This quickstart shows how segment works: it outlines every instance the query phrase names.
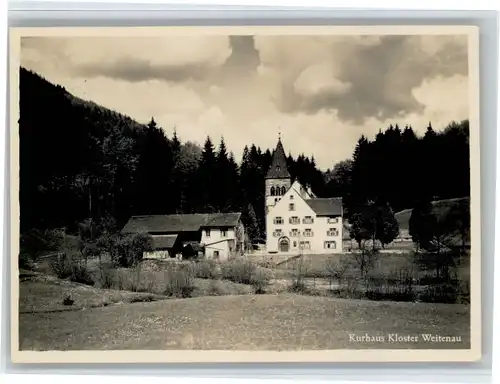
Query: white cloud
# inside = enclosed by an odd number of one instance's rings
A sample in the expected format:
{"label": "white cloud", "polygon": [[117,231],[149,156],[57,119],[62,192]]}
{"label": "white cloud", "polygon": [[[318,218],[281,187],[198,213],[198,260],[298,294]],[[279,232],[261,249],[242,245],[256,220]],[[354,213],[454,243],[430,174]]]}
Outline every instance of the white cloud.
{"label": "white cloud", "polygon": [[[264,149],[275,147],[279,131],[281,131],[286,151],[296,156],[302,153],[314,156],[318,165],[324,169],[331,167],[338,161],[351,157],[356,142],[362,133],[371,138],[390,124],[411,124],[416,131],[423,133],[430,119],[436,129],[442,128],[452,120],[468,118],[468,79],[466,74],[444,77],[426,71],[423,81],[411,83],[408,89],[400,86],[405,77],[412,77],[413,59],[408,52],[425,53],[424,58],[437,53],[445,40],[447,44],[455,39],[414,39],[409,46],[404,46],[405,54],[397,56],[395,72],[388,73],[383,62],[387,56],[381,51],[372,52],[372,63],[382,65],[366,68],[369,64],[356,57],[364,49],[377,49],[382,40],[378,36],[353,37],[255,36],[255,46],[261,61],[257,69],[238,74],[236,70],[211,74],[199,81],[181,79],[174,84],[164,80],[132,81],[102,76],[83,78],[74,75],[74,69],[83,65],[107,65],[131,58],[145,60],[152,65],[165,66],[205,65],[211,67],[222,65],[231,53],[229,38],[222,36],[201,36],[192,38],[154,39],[121,38],[117,39],[34,39],[23,47],[22,55],[23,65],[38,72],[50,81],[61,85],[74,94],[130,116],[144,124],[152,117],[171,135],[175,126],[182,141],[195,141],[201,145],[209,134],[216,146],[223,135],[227,145],[239,161],[244,146],[254,143]],[[283,99],[293,105],[293,91],[305,98],[315,99],[319,95],[340,95],[339,99],[352,110],[366,113],[367,102],[373,101],[373,111],[380,110],[355,123],[346,121],[336,109],[323,107],[316,111],[304,112],[298,109],[284,112],[278,108]],[[422,106],[422,110],[401,115],[388,115],[381,112],[384,103],[396,104],[412,96]],[[377,87],[359,86],[378,75]],[[353,82],[342,77],[346,66],[352,70]],[[391,49],[399,49],[400,42],[395,41],[387,46]],[[364,93],[372,99],[361,98]]]}
{"label": "white cloud", "polygon": [[316,64],[308,67],[299,75],[294,84],[294,89],[299,93],[307,97],[312,97],[316,95],[323,94],[340,95],[346,92],[351,88],[351,84],[347,82],[343,82],[333,76],[331,66],[325,62],[321,64]]}

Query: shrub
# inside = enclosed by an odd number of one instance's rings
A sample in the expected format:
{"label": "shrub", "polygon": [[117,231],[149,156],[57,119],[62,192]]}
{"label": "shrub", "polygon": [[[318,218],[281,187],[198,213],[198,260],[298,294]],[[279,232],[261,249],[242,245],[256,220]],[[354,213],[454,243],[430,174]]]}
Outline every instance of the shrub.
{"label": "shrub", "polygon": [[101,288],[108,289],[110,289],[114,287],[116,278],[116,272],[112,267],[112,265],[105,263],[107,264],[101,264],[100,267],[100,282]]}
{"label": "shrub", "polygon": [[73,272],[73,257],[68,254],[64,254],[58,256],[54,258],[50,261],[50,265],[51,269],[56,276],[61,279],[66,279],[71,276],[72,276]]}
{"label": "shrub", "polygon": [[232,281],[236,283],[247,284],[252,285],[252,278],[257,270],[257,266],[251,262],[246,260],[240,260],[236,259],[228,262],[222,265],[221,268],[222,278],[228,280]]}
{"label": "shrub", "polygon": [[33,229],[20,235],[20,245],[21,253],[29,254],[34,261],[44,252],[58,250],[64,239],[64,231],[59,229],[45,230]]}
{"label": "shrub", "polygon": [[325,273],[330,280],[330,286],[333,279],[337,280],[340,286],[342,279],[346,274],[350,267],[349,261],[345,258],[338,259],[330,258],[326,260],[324,267]]}
{"label": "shrub", "polygon": [[207,291],[207,295],[212,296],[218,296],[226,294],[220,285],[220,281],[216,280],[211,280],[209,283],[208,289]]}
{"label": "shrub", "polygon": [[251,277],[251,284],[254,289],[256,294],[261,294],[265,293],[265,289],[269,284],[270,280],[270,276],[264,270],[260,268],[256,268],[254,272]]}
{"label": "shrub", "polygon": [[288,291],[294,293],[300,293],[304,294],[309,292],[309,289],[305,282],[300,280],[292,280],[292,281],[288,288]]}
{"label": "shrub", "polygon": [[215,279],[219,276],[217,263],[213,260],[209,259],[207,260],[202,260],[194,264],[194,269],[195,277],[199,278],[208,279]]}
{"label": "shrub", "polygon": [[376,261],[379,255],[379,251],[376,249],[368,249],[364,247],[359,251],[353,253],[354,259],[358,269],[361,277],[364,278],[368,275],[373,268]]}
{"label": "shrub", "polygon": [[348,299],[361,299],[365,297],[365,292],[359,287],[359,283],[356,279],[352,278],[348,278],[343,280],[339,287],[339,288],[331,290],[331,294],[336,297]]}
{"label": "shrub", "polygon": [[185,266],[179,265],[172,265],[166,268],[164,273],[165,279],[165,295],[170,296],[184,298],[191,297],[193,292],[195,288],[194,281],[194,274],[193,269],[190,265]]}
{"label": "shrub", "polygon": [[292,281],[290,286],[290,290],[294,292],[306,292],[307,288],[305,283],[305,279],[307,272],[307,266],[304,257],[299,257],[293,261],[292,276]]}
{"label": "shrub", "polygon": [[74,304],[74,300],[72,300],[70,296],[66,296],[63,300],[63,305],[68,306],[70,306]]}
{"label": "shrub", "polygon": [[423,302],[436,303],[458,303],[460,294],[460,288],[459,284],[455,283],[442,283],[428,286],[419,296],[419,300]]}
{"label": "shrub", "polygon": [[31,256],[25,253],[20,253],[18,263],[19,269],[32,270],[35,268],[35,264]]}
{"label": "shrub", "polygon": [[112,258],[115,263],[123,267],[128,267],[137,265],[142,259],[144,252],[153,250],[153,245],[151,235],[139,233],[135,234],[122,236],[117,236],[111,240],[115,243],[110,248]]}
{"label": "shrub", "polygon": [[94,279],[86,265],[82,263],[75,263],[72,267],[72,274],[70,278],[71,281],[93,286],[95,283]]}

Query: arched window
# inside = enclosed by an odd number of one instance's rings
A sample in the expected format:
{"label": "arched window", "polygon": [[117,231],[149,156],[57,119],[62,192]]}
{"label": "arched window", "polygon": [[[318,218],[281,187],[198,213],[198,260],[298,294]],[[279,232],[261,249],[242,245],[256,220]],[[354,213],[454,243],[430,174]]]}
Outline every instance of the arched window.
{"label": "arched window", "polygon": [[276,196],[280,196],[281,194],[281,190],[279,186],[277,187],[276,188]]}
{"label": "arched window", "polygon": [[274,186],[272,186],[270,190],[270,192],[271,196],[275,196],[276,194]]}
{"label": "arched window", "polygon": [[281,191],[281,195],[285,195],[286,194],[286,190],[285,186],[282,186]]}

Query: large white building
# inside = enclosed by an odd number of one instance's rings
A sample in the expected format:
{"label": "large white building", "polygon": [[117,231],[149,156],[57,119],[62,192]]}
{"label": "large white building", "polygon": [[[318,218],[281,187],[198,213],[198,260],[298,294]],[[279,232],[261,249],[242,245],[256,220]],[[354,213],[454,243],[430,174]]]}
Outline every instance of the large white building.
{"label": "large white building", "polygon": [[296,180],[292,183],[291,176],[287,168],[286,156],[280,138],[275,150],[270,168],[266,176],[265,185],[266,225],[266,247],[268,253],[312,254],[337,253],[342,252],[343,226],[342,198],[317,198],[312,192],[310,188],[302,185]]}

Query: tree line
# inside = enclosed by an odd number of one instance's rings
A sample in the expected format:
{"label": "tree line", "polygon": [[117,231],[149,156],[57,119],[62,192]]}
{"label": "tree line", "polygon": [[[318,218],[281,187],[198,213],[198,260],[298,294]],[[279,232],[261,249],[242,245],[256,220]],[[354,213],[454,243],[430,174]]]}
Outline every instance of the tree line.
{"label": "tree line", "polygon": [[[65,228],[68,233],[78,233],[80,223],[86,220],[97,222],[115,219],[118,229],[133,215],[242,211],[251,236],[255,239],[264,237],[264,178],[272,158],[272,153],[253,144],[244,147],[242,159],[238,159],[227,149],[223,137],[217,144],[208,136],[203,147],[191,142],[181,142],[176,133],[169,138],[153,118],[147,125],[141,124],[126,116],[93,103],[74,97],[61,86],[53,85],[34,72],[20,68],[20,216],[22,234],[33,229]],[[288,160],[292,176],[317,189],[324,188],[322,174],[317,168],[314,159],[301,155],[295,159],[289,155]]]}
{"label": "tree line", "polygon": [[356,211],[356,207],[371,201],[381,200],[388,203],[395,212],[412,208],[422,200],[431,201],[470,196],[469,137],[469,122],[466,120],[461,122],[452,122],[441,132],[435,131],[430,122],[423,137],[418,137],[411,126],[407,126],[402,130],[397,124],[379,132],[373,141],[362,135],[356,145],[352,158],[338,163],[327,174],[326,194],[343,197],[347,215]]}
{"label": "tree line", "polygon": [[[272,159],[272,151],[251,144],[244,147],[242,159],[236,159],[222,138],[206,138],[203,147],[191,142],[182,142],[175,132],[170,138],[153,118],[145,125],[119,113],[73,96],[62,87],[50,83],[36,73],[20,68],[20,220],[22,233],[35,229],[65,228],[67,232],[79,233],[79,224],[86,220],[97,222],[111,218],[119,229],[132,215],[242,211],[251,240],[264,238],[264,178]],[[318,197],[344,197],[346,213],[353,215],[357,208],[376,200],[392,211],[413,207],[416,201],[423,196],[442,198],[469,196],[468,150],[468,122],[450,124],[443,132],[435,132],[430,125],[424,138],[417,137],[411,128],[390,127],[370,142],[364,135],[358,142],[352,158],[339,163],[325,173],[319,170],[313,157],[302,154],[295,158],[289,154],[287,161],[292,178],[310,186]],[[378,210],[380,218],[388,213]]]}

